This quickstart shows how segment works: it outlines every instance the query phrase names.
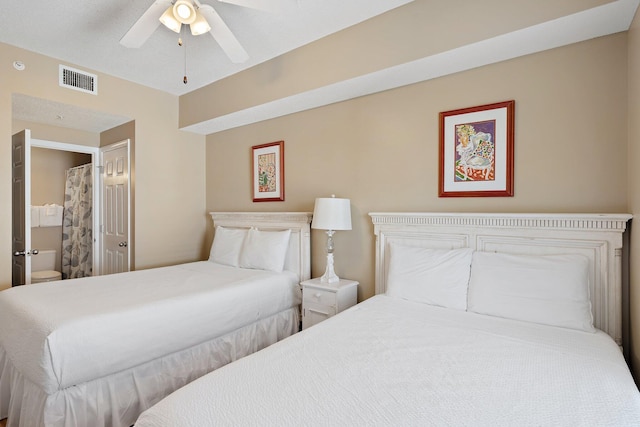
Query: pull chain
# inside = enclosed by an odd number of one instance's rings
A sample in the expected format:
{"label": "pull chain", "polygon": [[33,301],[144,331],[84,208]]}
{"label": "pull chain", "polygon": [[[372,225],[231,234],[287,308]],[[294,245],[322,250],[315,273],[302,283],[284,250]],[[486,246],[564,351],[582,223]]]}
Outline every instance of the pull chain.
{"label": "pull chain", "polygon": [[188,83],[187,74],[187,51],[186,46],[182,46],[184,47],[184,72],[183,83],[186,85]]}
{"label": "pull chain", "polygon": [[[187,74],[187,53],[186,46],[183,42],[182,38],[180,37],[179,36],[178,42],[178,46],[179,46],[184,48],[184,72],[183,83],[186,85],[188,83]],[[182,34],[182,30],[185,26],[181,26],[181,33],[179,34]]]}

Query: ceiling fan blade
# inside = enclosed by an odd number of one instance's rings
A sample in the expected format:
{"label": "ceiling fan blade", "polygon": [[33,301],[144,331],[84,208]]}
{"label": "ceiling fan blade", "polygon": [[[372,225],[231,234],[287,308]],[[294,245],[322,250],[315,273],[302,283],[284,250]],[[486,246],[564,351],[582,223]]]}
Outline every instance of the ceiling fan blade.
{"label": "ceiling fan blade", "polygon": [[130,48],[138,48],[142,46],[151,35],[158,27],[160,23],[159,19],[166,9],[171,6],[171,0],[156,0],[144,13],[121,39],[120,42],[123,46]]}
{"label": "ceiling fan blade", "polygon": [[212,6],[204,4],[198,9],[208,22],[211,27],[210,33],[225,52],[232,62],[239,63],[245,62],[250,57],[247,53],[217,12],[216,12]]}
{"label": "ceiling fan blade", "polygon": [[282,3],[281,1],[269,0],[217,0],[221,2],[240,6],[274,13],[276,13],[280,10],[282,5],[277,3]]}

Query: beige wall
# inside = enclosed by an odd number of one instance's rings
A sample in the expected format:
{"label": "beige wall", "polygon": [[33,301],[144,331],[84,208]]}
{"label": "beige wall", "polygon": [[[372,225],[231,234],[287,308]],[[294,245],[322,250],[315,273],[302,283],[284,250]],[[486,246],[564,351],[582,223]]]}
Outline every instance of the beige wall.
{"label": "beige wall", "polygon": [[104,131],[100,134],[100,142],[99,146],[103,147],[108,145],[113,144],[129,139],[130,143],[131,150],[135,153],[135,121],[132,121],[108,130]]}
{"label": "beige wall", "polygon": [[[177,97],[89,70],[99,76],[99,95],[95,96],[58,87],[58,60],[0,43],[0,72],[2,83],[0,87],[0,134],[5,141],[0,148],[0,200],[11,201],[11,160],[10,142],[13,131],[11,112],[11,94],[19,93],[111,114],[125,116],[135,120],[135,138],[136,174],[135,179],[136,243],[135,256],[137,269],[201,259],[205,255],[204,232],[208,220],[205,210],[205,164],[204,159],[205,137],[178,131],[178,101]],[[0,203],[0,248],[6,255],[0,258],[0,289],[11,285],[11,203]],[[20,60],[26,64],[26,71],[19,72],[10,65],[16,60]],[[34,134],[35,138],[57,140],[56,136],[46,132]],[[97,146],[101,140],[97,135],[94,142]],[[67,64],[81,69],[76,64]]]}
{"label": "beige wall", "polygon": [[[332,194],[352,199],[353,231],[336,233],[336,273],[360,281],[359,298],[367,298],[374,294],[374,239],[368,211],[582,212],[627,212],[626,129],[626,34],[621,33],[421,83],[211,135],[207,139],[207,210],[313,210],[314,199]],[[515,198],[438,198],[438,112],[501,101],[515,99]],[[285,140],[286,202],[253,203],[251,197],[250,146],[278,140]],[[325,266],[324,235],[319,231],[313,231],[312,276],[320,276]]]}
{"label": "beige wall", "polygon": [[19,120],[12,120],[12,134],[13,134],[28,128],[31,132],[31,138],[41,140],[65,143],[84,146],[95,147],[99,147],[99,134],[92,132],[49,125]]}
{"label": "beige wall", "polygon": [[348,79],[408,62],[544,22],[550,19],[571,14],[611,2],[611,0],[484,0],[420,0],[415,1],[307,45],[281,56],[180,97],[180,125],[185,126]]}
{"label": "beige wall", "polygon": [[[640,162],[640,138],[638,132],[640,125],[640,14],[637,12],[628,34],[628,173],[628,181],[629,185],[628,200],[629,211],[637,217],[640,213],[640,173],[636,165]],[[630,334],[632,343],[631,348],[631,360],[637,382],[640,382],[640,223],[634,218],[631,235],[630,256],[630,299],[629,303],[631,320]]]}
{"label": "beige wall", "polygon": [[31,151],[31,201],[33,205],[56,204],[63,205],[65,193],[65,173],[70,168],[88,163],[91,163],[91,154],[86,154],[55,150],[44,148],[33,147]]}

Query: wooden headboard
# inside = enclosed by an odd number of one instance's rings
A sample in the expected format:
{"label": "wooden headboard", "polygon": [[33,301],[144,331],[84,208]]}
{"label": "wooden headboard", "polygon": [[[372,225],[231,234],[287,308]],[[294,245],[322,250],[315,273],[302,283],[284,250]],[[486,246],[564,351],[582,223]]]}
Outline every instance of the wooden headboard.
{"label": "wooden headboard", "polygon": [[590,261],[590,293],[595,326],[612,336],[619,345],[622,341],[622,256],[623,234],[632,215],[626,214],[494,214],[472,213],[370,213],[376,237],[376,265],[375,278],[376,294],[385,293],[388,267],[388,243],[393,242],[422,247],[450,249],[468,247],[475,250],[519,254],[559,254],[576,253],[586,255]]}
{"label": "wooden headboard", "polygon": [[291,236],[284,269],[296,272],[301,280],[311,279],[310,236],[310,225],[313,213],[307,212],[210,212],[214,225],[232,228],[248,228],[253,227],[263,230],[291,230]]}

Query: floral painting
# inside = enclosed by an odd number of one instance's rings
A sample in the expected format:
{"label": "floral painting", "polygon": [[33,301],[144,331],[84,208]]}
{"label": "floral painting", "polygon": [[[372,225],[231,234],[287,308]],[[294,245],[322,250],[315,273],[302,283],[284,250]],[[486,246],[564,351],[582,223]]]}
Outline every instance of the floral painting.
{"label": "floral painting", "polygon": [[440,114],[439,197],[509,196],[513,196],[513,150],[514,100],[499,103],[444,112]]}
{"label": "floral painting", "polygon": [[492,138],[495,133],[495,120],[455,125],[456,142],[455,171],[454,181],[493,181],[495,178],[495,172],[494,153],[495,149]]}
{"label": "floral painting", "polygon": [[253,202],[272,201],[284,201],[284,141],[277,142],[259,145],[252,147],[253,194]]}
{"label": "floral painting", "polygon": [[272,192],[276,190],[276,158],[275,153],[267,153],[265,154],[258,155],[258,180],[259,184],[258,189],[259,193]]}

